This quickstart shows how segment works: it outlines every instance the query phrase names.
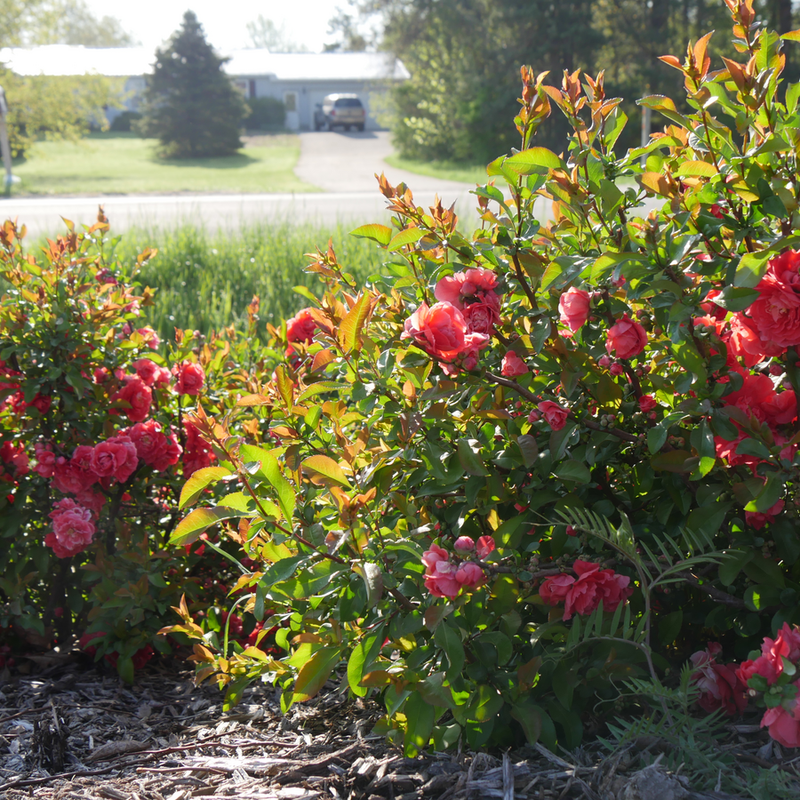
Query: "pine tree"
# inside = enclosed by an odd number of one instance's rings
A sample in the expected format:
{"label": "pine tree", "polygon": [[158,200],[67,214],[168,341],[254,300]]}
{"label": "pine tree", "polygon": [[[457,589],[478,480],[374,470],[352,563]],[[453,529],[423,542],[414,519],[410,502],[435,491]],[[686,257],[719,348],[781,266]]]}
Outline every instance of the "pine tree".
{"label": "pine tree", "polygon": [[143,117],[138,127],[142,135],[156,137],[161,143],[160,150],[164,156],[178,158],[221,156],[233,154],[242,146],[239,136],[241,123],[246,113],[244,100],[221,68],[226,59],[217,56],[205,37],[202,27],[192,11],[186,11],[181,28],[175,32],[164,50],[157,49],[153,75],[149,76],[144,96]]}

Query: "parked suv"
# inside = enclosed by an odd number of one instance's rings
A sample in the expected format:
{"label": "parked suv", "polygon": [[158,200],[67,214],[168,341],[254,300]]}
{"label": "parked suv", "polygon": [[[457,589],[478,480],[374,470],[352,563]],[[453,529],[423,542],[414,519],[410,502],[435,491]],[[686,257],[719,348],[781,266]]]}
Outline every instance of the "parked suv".
{"label": "parked suv", "polygon": [[315,112],[315,127],[318,131],[322,126],[332,131],[335,126],[341,126],[347,131],[354,127],[359,131],[363,131],[365,127],[366,111],[357,95],[340,93],[326,96],[323,101],[320,115]]}

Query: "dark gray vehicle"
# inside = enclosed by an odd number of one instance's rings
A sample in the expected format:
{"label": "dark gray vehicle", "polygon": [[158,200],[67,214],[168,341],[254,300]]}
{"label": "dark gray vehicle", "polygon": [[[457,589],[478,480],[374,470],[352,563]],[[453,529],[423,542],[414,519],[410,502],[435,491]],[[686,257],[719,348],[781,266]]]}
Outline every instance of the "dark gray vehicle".
{"label": "dark gray vehicle", "polygon": [[337,125],[347,131],[354,127],[357,131],[363,131],[365,127],[366,111],[357,95],[340,93],[326,96],[323,101],[321,109],[321,118],[315,110],[314,121],[315,129],[325,128],[332,131]]}

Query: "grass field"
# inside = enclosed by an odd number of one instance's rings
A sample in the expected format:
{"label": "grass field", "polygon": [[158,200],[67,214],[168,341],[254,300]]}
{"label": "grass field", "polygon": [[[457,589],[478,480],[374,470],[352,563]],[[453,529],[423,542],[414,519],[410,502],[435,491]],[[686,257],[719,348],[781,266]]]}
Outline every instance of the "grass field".
{"label": "grass field", "polygon": [[122,235],[115,252],[123,264],[132,267],[137,254],[147,246],[159,248],[159,254],[147,264],[137,278],[140,283],[157,289],[155,306],[143,310],[149,323],[165,338],[172,339],[175,328],[200,330],[205,333],[233,324],[240,328],[246,326],[246,306],[256,294],[261,302],[259,315],[263,325],[268,320],[276,325],[310,303],[292,289],[303,284],[319,296],[322,285],[317,276],[303,271],[308,261],[302,254],[326,247],[331,237],[340,263],[361,285],[369,275],[378,272],[383,254],[371,241],[348,236],[350,228],[327,229],[289,224],[271,225],[266,223],[245,227],[236,233],[228,232],[211,234],[190,224],[170,229],[133,229]]}
{"label": "grass field", "polygon": [[282,134],[256,137],[254,146],[246,147],[233,156],[221,158],[167,160],[157,157],[154,140],[142,139],[131,133],[95,133],[79,143],[43,142],[37,144],[28,158],[14,164],[14,172],[22,181],[13,190],[15,195],[77,195],[200,192],[243,192],[309,192],[317,188],[298,180],[293,172],[300,148],[298,136]]}
{"label": "grass field", "polygon": [[485,184],[488,180],[486,165],[472,165],[446,161],[432,161],[428,162],[401,158],[400,156],[392,155],[385,159],[387,163],[396,168],[423,175],[449,180],[473,184]]}

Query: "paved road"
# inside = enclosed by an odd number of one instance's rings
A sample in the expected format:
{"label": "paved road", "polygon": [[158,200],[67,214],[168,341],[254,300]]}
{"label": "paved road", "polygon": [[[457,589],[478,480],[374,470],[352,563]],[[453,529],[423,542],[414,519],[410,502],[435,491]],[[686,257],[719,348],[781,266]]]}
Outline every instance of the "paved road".
{"label": "paved road", "polygon": [[379,193],[374,175],[383,171],[393,184],[405,181],[412,189],[418,205],[431,205],[437,192],[447,205],[456,202],[459,213],[468,213],[476,205],[469,192],[474,186],[416,175],[392,168],[382,160],[392,152],[388,132],[343,133],[335,132],[300,133],[301,155],[296,170],[298,177],[321,188],[321,193],[276,194],[168,195],[34,198],[0,198],[0,219],[15,218],[28,226],[29,236],[50,235],[63,230],[62,215],[79,225],[95,222],[98,204],[103,204],[115,232],[122,232],[133,225],[171,227],[180,222],[194,222],[212,230],[235,230],[248,223],[265,220],[314,222],[328,226],[340,222],[346,224],[386,221],[385,200]]}

